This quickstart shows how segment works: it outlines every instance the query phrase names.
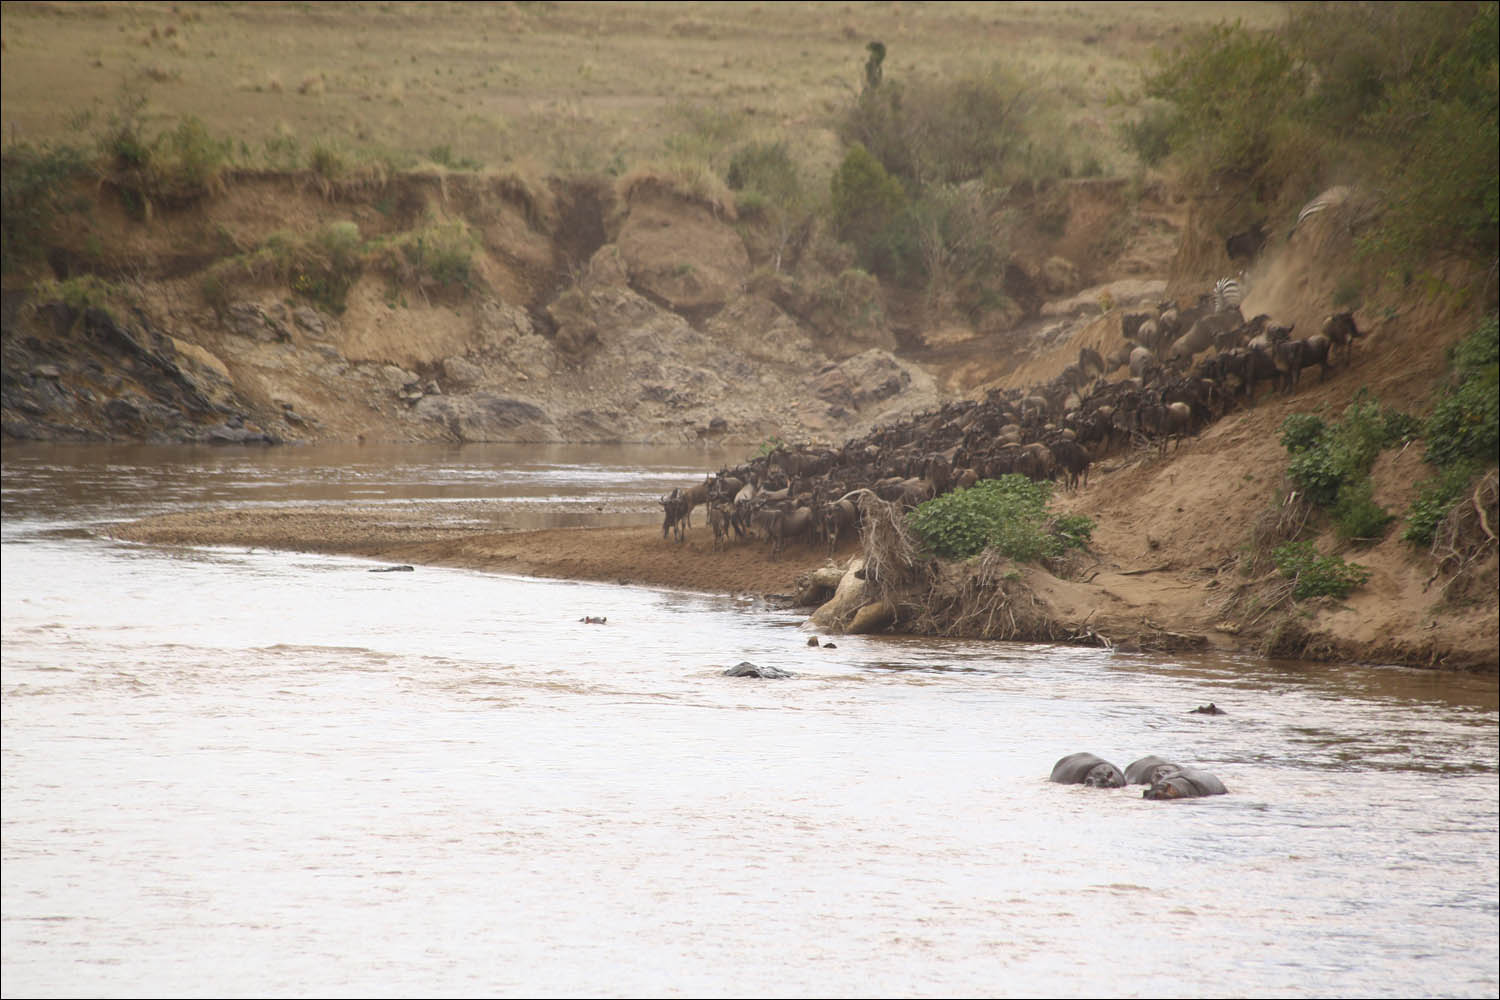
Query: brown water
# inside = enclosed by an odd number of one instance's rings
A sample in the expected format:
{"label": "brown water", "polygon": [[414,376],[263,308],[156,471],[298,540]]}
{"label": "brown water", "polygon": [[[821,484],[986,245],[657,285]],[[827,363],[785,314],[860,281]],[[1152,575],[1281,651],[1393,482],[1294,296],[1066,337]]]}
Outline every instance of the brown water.
{"label": "brown water", "polygon": [[[158,550],[100,538],[89,525],[162,509],[262,503],[510,497],[525,521],[547,497],[583,521],[597,505],[654,507],[655,496],[732,456],[617,448],[252,450],[6,448],[3,462],[3,992],[7,995],[726,995],[1496,995],[1500,732],[1495,679],[1384,668],[1121,654],[1047,646],[840,638],[836,650],[808,648],[798,615],[728,598],[431,569],[376,575],[358,560],[242,550]],[[1232,794],[1177,804],[1047,782],[1056,758],[1086,748],[1122,765],[1149,752],[1212,769]],[[780,683],[724,678],[719,671],[745,658],[796,672]],[[1214,719],[1186,712],[1211,699],[1231,713]]]}

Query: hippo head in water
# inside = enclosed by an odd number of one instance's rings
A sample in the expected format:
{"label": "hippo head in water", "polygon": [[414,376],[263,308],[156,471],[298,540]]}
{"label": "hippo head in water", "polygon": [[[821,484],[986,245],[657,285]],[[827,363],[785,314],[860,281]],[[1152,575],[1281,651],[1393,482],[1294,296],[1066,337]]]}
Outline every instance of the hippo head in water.
{"label": "hippo head in water", "polygon": [[1130,784],[1154,785],[1161,777],[1171,772],[1180,770],[1179,766],[1155,755],[1151,755],[1140,759],[1130,764],[1125,771],[1126,780]]}
{"label": "hippo head in water", "polygon": [[1090,753],[1076,753],[1063,758],[1057,762],[1050,777],[1052,781],[1065,784],[1081,784],[1092,787],[1109,788],[1126,787],[1125,776],[1112,764]]}
{"label": "hippo head in water", "polygon": [[1177,768],[1157,775],[1143,794],[1143,798],[1156,800],[1198,797],[1226,794],[1228,789],[1214,776],[1206,772],[1191,768]]}

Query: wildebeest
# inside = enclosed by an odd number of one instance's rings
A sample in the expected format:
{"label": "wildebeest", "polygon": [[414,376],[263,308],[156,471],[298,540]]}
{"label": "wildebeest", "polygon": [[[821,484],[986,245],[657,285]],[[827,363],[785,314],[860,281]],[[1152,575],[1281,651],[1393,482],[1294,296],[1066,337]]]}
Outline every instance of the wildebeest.
{"label": "wildebeest", "polygon": [[1358,328],[1354,320],[1352,311],[1344,311],[1327,317],[1322,325],[1321,332],[1331,343],[1344,350],[1344,366],[1347,367],[1352,359],[1353,342],[1364,335]]}
{"label": "wildebeest", "polygon": [[1232,261],[1250,260],[1254,258],[1265,244],[1268,234],[1264,228],[1263,221],[1252,224],[1247,230],[1229,236],[1225,242],[1226,253]]}
{"label": "wildebeest", "polygon": [[713,547],[716,551],[724,547],[731,530],[732,520],[732,505],[722,500],[711,501],[708,508],[708,519],[713,535]]}
{"label": "wildebeest", "polygon": [[681,489],[674,488],[670,494],[658,499],[664,511],[663,534],[664,540],[671,533],[679,543],[684,541],[689,509]]}
{"label": "wildebeest", "polygon": [[812,528],[812,514],[810,508],[803,506],[790,511],[777,507],[763,508],[756,517],[756,521],[770,538],[772,543],[771,559],[776,559],[784,549],[786,539],[806,537]]}

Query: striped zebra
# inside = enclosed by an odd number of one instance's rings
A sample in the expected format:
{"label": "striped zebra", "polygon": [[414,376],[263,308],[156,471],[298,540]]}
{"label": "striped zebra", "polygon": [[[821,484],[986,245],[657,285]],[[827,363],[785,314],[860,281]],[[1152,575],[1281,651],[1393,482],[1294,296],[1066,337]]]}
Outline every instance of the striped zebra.
{"label": "striped zebra", "polygon": [[1298,227],[1310,217],[1324,211],[1329,208],[1340,205],[1352,195],[1353,190],[1350,186],[1339,185],[1328,189],[1314,199],[1305,204],[1300,211],[1288,238],[1295,233]]}
{"label": "striped zebra", "polygon": [[1226,312],[1239,307],[1243,299],[1244,289],[1242,281],[1236,278],[1226,277],[1218,280],[1213,287],[1213,312],[1218,313]]}

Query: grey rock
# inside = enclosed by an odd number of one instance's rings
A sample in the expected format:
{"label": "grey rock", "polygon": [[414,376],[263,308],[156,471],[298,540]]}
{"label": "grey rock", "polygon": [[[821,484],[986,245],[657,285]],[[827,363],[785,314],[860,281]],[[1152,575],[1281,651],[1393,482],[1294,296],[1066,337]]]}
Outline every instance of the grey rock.
{"label": "grey rock", "polygon": [[321,335],[326,332],[326,325],[321,315],[315,310],[310,307],[303,306],[296,309],[293,313],[293,317],[298,326],[310,333]]}
{"label": "grey rock", "polygon": [[455,356],[444,359],[442,363],[444,377],[450,382],[463,386],[476,384],[483,380],[484,374],[479,366],[461,357]]}

